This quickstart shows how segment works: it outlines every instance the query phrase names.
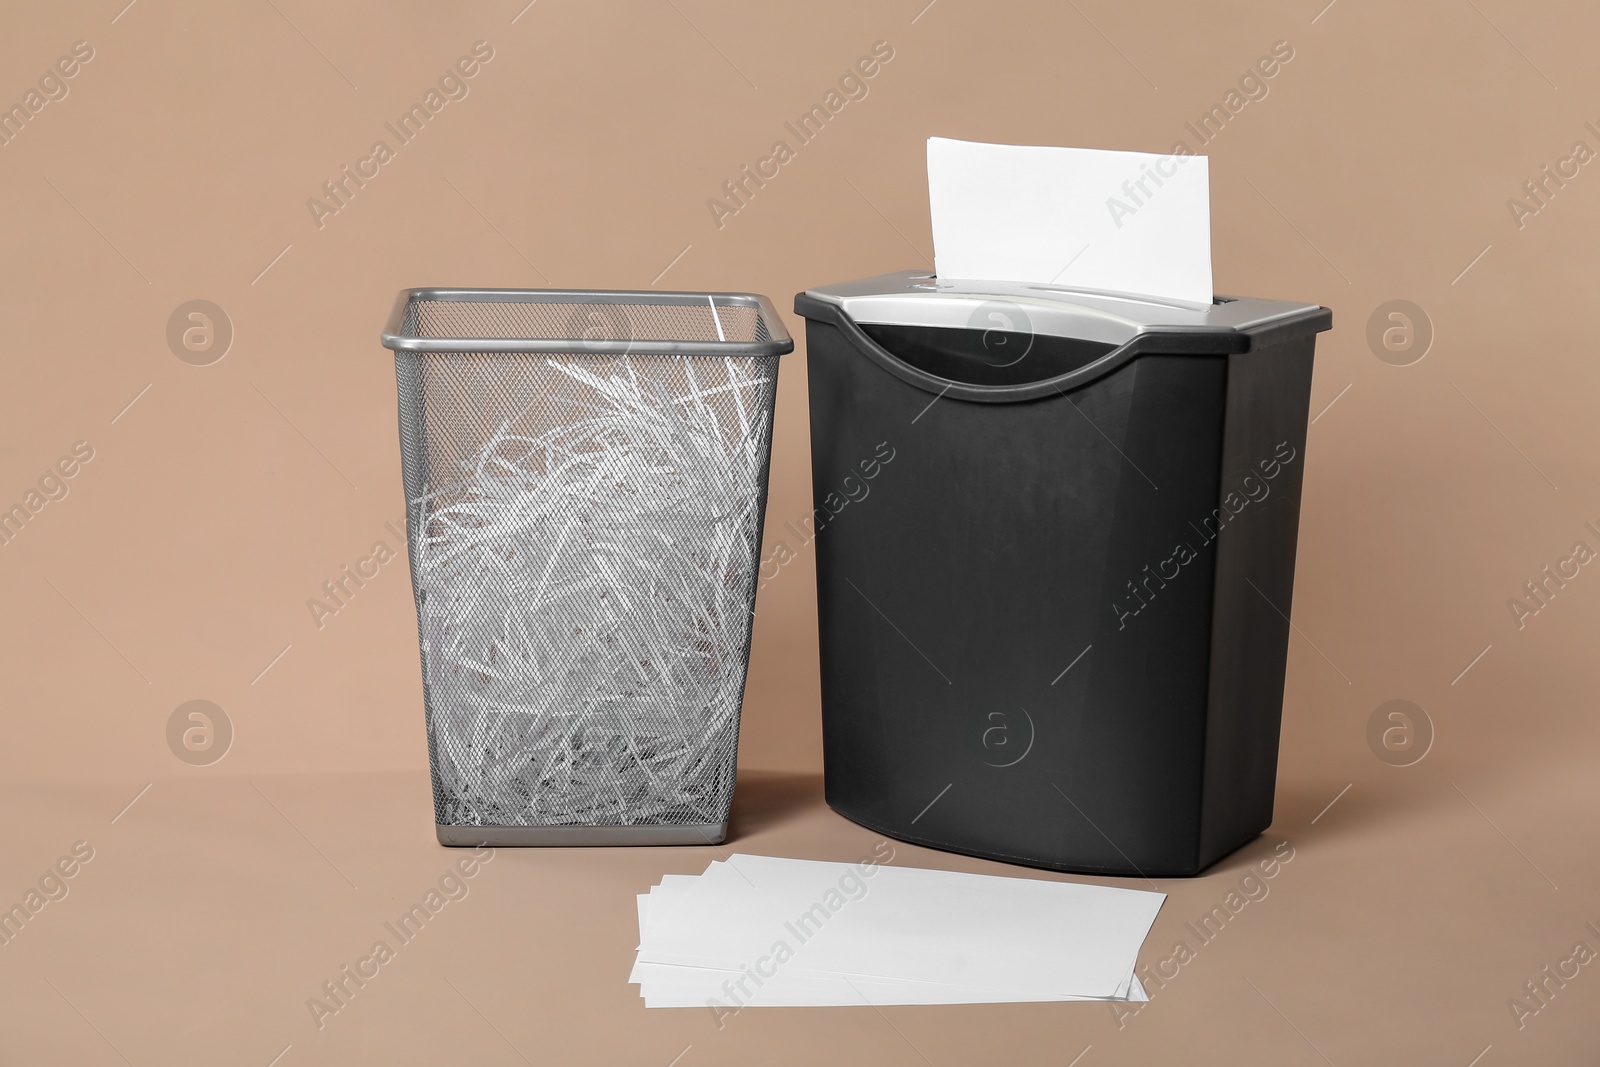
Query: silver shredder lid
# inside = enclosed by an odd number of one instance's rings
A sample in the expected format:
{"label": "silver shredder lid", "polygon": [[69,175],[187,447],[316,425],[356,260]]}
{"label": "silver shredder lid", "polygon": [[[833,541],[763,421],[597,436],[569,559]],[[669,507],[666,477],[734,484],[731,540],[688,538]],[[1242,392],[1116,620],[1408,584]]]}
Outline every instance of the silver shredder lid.
{"label": "silver shredder lid", "polygon": [[[1250,335],[1269,328],[1328,315],[1321,305],[1219,295],[1210,305],[1049,285],[940,278],[925,270],[898,272],[807,290],[806,297],[834,305],[857,324],[1016,330],[1033,334],[1094,341],[1120,346],[1142,335]],[[1328,325],[1307,323],[1314,329],[1326,329]]]}

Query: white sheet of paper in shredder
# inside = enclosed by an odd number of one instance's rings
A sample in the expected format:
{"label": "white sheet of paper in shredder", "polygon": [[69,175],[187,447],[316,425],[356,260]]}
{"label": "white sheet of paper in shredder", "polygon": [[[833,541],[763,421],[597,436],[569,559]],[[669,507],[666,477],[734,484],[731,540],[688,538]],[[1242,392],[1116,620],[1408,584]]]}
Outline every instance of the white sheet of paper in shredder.
{"label": "white sheet of paper in shredder", "polygon": [[1213,301],[1208,161],[1206,157],[1059,147],[1002,145],[930,137],[927,147],[929,197],[937,276],[941,278],[1004,281],[1135,294],[1206,307]]}

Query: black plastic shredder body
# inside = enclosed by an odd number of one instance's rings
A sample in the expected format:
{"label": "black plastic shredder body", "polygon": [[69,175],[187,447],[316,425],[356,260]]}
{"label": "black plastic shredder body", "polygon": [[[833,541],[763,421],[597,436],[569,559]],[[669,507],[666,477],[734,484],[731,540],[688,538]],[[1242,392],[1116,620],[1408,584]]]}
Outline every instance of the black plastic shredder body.
{"label": "black plastic shredder body", "polygon": [[835,811],[878,832],[918,844],[1049,869],[1123,875],[1193,875],[1263,832],[1272,818],[1315,334],[1331,328],[1331,312],[1320,306],[1220,297],[1212,305],[1182,305],[1044,286],[952,281],[910,271],[799,293],[794,308],[807,322],[826,798]]}

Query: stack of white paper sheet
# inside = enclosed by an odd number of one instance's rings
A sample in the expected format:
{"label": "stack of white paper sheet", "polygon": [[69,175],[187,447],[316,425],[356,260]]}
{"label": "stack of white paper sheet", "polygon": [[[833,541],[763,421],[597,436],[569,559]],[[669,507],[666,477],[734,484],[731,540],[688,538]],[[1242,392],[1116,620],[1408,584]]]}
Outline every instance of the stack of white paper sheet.
{"label": "stack of white paper sheet", "polygon": [[1136,956],[1164,900],[1165,894],[1031,878],[1007,878],[882,865],[875,860],[849,864],[739,854],[711,864],[701,876],[666,875],[649,893],[638,895],[640,943],[630,982],[639,984],[647,1007],[709,1007],[722,1013],[748,1006],[878,1005],[1148,999],[1134,972]]}

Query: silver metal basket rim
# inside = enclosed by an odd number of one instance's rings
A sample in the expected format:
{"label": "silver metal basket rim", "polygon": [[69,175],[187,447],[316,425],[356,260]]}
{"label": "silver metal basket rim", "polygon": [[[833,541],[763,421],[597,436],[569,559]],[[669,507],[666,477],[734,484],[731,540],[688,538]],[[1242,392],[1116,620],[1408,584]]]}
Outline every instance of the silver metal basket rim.
{"label": "silver metal basket rim", "polygon": [[[794,343],[769,299],[761,294],[720,292],[423,287],[400,290],[382,334],[382,346],[393,351],[474,354],[526,353],[675,355],[732,357],[777,356],[792,352]],[[628,339],[420,337],[405,330],[410,307],[417,302],[629,304],[699,306],[711,300],[718,306],[756,307],[765,326],[769,339],[755,342]]]}

